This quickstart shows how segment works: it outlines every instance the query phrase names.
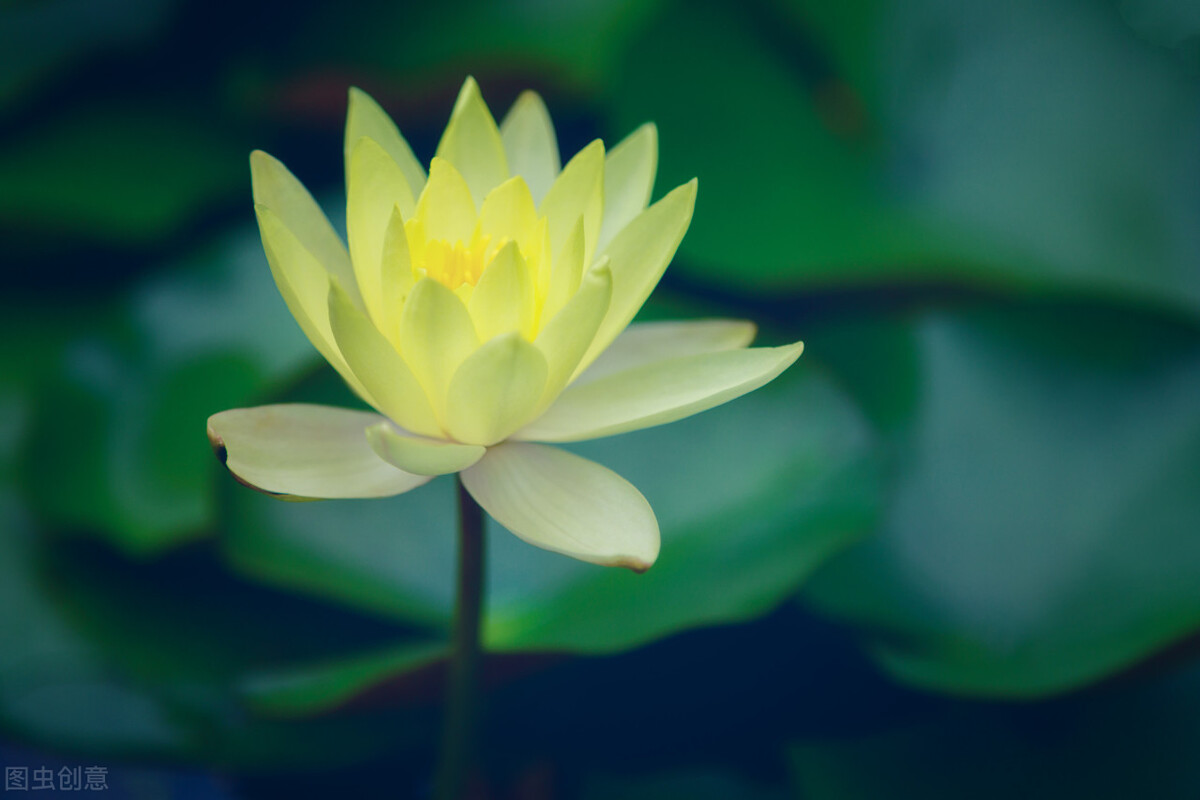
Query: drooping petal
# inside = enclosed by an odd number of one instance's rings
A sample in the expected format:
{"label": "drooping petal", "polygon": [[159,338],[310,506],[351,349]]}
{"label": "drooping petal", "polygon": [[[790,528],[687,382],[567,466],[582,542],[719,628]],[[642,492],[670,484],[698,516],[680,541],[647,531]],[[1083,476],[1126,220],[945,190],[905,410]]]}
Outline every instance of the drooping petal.
{"label": "drooping petal", "polygon": [[430,478],[404,472],[380,459],[368,444],[364,429],[384,419],[374,413],[306,404],[284,404],[222,411],[208,419],[208,437],[218,456],[240,482],[259,491],[289,499],[331,499],[384,497],[402,493],[425,483]]}
{"label": "drooping petal", "polygon": [[458,472],[474,464],[482,458],[487,449],[481,446],[456,443],[434,438],[418,437],[404,434],[386,420],[366,429],[366,437],[370,446],[379,457],[398,468],[417,475],[434,476]]}
{"label": "drooping petal", "polygon": [[536,546],[596,564],[627,567],[639,572],[649,569],[658,556],[660,541],[657,521],[648,502],[628,481],[601,465],[557,448],[525,443],[509,442],[490,448],[482,460],[462,473],[464,485],[480,505],[495,519],[520,538]]}
{"label": "drooping petal", "polygon": [[548,219],[551,253],[558,253],[564,245],[577,219],[582,216],[584,221],[585,255],[590,259],[598,240],[604,205],[604,146],[600,140],[595,140],[574,156],[563,169],[545,196],[539,209],[540,213]]}
{"label": "drooping petal", "polygon": [[803,344],[797,343],[780,347],[730,350],[650,363],[581,385],[568,387],[546,412],[516,434],[517,439],[555,442],[576,441],[617,434],[675,421],[719,405],[760,387],[776,377],[799,357]]}
{"label": "drooping petal", "polygon": [[479,216],[480,232],[495,241],[506,237],[515,239],[524,247],[529,247],[536,228],[538,217],[537,210],[529,188],[522,177],[514,176],[491,191],[483,201]]}
{"label": "drooping petal", "polygon": [[467,241],[471,236],[475,228],[477,217],[476,209],[468,186],[463,177],[451,163],[435,156],[431,164],[429,179],[417,203],[416,216],[423,224],[425,236],[429,239],[438,239],[450,242]]}
{"label": "drooping petal", "polygon": [[529,420],[542,394],[547,374],[546,361],[540,350],[515,331],[498,336],[487,342],[464,361],[451,380],[447,396],[446,423],[449,433],[458,441],[490,445],[505,438]]}
{"label": "drooping petal", "polygon": [[484,271],[468,302],[468,308],[479,339],[485,342],[500,334],[510,331],[528,332],[532,329],[534,306],[534,291],[533,280],[515,241],[510,241],[496,255]]}
{"label": "drooping petal", "polygon": [[603,252],[609,256],[613,275],[613,291],[609,312],[577,373],[587,367],[616,337],[628,325],[657,284],[679,245],[690,223],[694,207],[697,184],[694,179],[688,183],[678,187],[649,208],[622,229]]}
{"label": "drooping petal", "polygon": [[492,189],[510,177],[504,147],[497,126],[481,95],[478,85],[472,77],[468,77],[460,91],[449,122],[438,145],[436,156],[447,160],[454,165],[465,180],[473,197],[480,202]]}
{"label": "drooping petal", "polygon": [[290,312],[312,344],[360,397],[374,406],[373,398],[349,368],[338,347],[330,325],[327,301],[331,275],[317,259],[305,249],[292,231],[283,224],[272,210],[263,205],[256,205],[255,209],[265,253],[276,284]]}
{"label": "drooping petal", "polygon": [[656,126],[651,122],[641,126],[615,147],[606,157],[604,184],[605,201],[602,227],[597,247],[602,251],[615,235],[647,207],[650,199],[657,168],[658,142]]}
{"label": "drooping petal", "polygon": [[528,185],[535,203],[540,203],[561,169],[561,164],[556,135],[550,116],[541,97],[535,92],[525,91],[517,99],[500,125],[501,138],[507,155],[510,174],[522,176]]}
{"label": "drooping petal", "polygon": [[548,366],[546,386],[539,410],[547,408],[567,384],[580,360],[588,349],[607,311],[612,289],[612,275],[605,258],[586,275],[580,288],[555,317],[545,324],[534,342],[545,356]]}
{"label": "drooping petal", "polygon": [[687,356],[747,347],[753,340],[756,333],[756,325],[749,321],[725,319],[706,319],[702,320],[670,320],[635,323],[626,328],[612,343],[574,382],[576,386],[649,363],[665,361]]}
{"label": "drooping petal", "polygon": [[382,268],[385,239],[393,211],[398,210],[405,220],[414,214],[415,201],[403,173],[388,153],[372,139],[362,137],[353,148],[348,175],[347,231],[355,276],[367,310],[378,326],[384,322],[384,299],[382,289]]}
{"label": "drooping petal", "polygon": [[256,150],[251,153],[250,160],[254,203],[270,209],[283,226],[290,230],[301,246],[344,286],[356,305],[361,302],[347,250],[325,215],[307,190],[282,163],[265,152]]}
{"label": "drooping petal", "polygon": [[331,327],[339,347],[350,368],[372,397],[376,408],[406,429],[427,436],[437,436],[442,433],[424,390],[398,352],[359,310],[354,308],[341,288],[331,282],[328,292],[328,302]]}
{"label": "drooping petal", "polygon": [[400,323],[401,354],[426,392],[437,415],[442,423],[446,393],[451,379],[461,364],[479,345],[469,313],[457,295],[438,281],[424,277],[414,287],[402,312]]}
{"label": "drooping petal", "polygon": [[404,173],[408,185],[414,197],[419,195],[423,188],[426,178],[424,170],[396,125],[387,114],[369,95],[357,88],[350,88],[349,93],[349,104],[344,142],[344,151],[346,172],[349,177],[352,152],[359,139],[366,137],[375,141],[387,152]]}

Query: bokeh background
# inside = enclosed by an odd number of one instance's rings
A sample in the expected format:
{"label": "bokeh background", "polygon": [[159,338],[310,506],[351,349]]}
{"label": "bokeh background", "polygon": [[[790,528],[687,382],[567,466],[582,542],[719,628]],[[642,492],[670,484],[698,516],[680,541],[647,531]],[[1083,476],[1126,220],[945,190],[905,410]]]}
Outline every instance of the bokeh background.
{"label": "bokeh background", "polygon": [[566,156],[600,135],[611,145],[647,119],[659,124],[661,149],[656,196],[697,175],[700,187],[694,224],[645,316],[731,316],[759,321],[762,342],[807,341],[802,361],[767,389],[682,423],[578,446],[643,489],[663,524],[663,556],[643,577],[583,564],[533,549],[491,526],[485,780],[489,798],[1192,798],[1200,796],[1200,62],[1200,6],[1190,0],[742,0],[738,3],[574,0],[215,4],[194,0],[2,0],[0,18],[0,726],[4,766],[106,765],[110,796],[136,798],[423,797],[437,732],[453,566],[453,501],[449,479],[393,500],[282,504],[239,487],[211,456],[204,419],[223,408],[292,400],[355,403],[303,338],[274,289],[252,219],[247,153],[261,147],[286,162],[342,224],[341,136],[348,85],[374,94],[427,162],[465,75],[474,74],[498,118],[524,87],[546,97]]}

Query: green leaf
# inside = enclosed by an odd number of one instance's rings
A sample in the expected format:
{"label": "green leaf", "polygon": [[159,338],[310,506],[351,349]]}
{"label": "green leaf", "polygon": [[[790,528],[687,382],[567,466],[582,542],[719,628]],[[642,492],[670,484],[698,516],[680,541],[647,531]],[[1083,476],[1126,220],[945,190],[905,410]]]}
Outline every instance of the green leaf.
{"label": "green leaf", "polygon": [[[25,339],[41,340],[32,330],[47,329],[50,338],[68,342],[49,351],[35,373],[39,392],[25,454],[23,481],[37,513],[52,525],[100,534],[130,553],[150,554],[204,533],[215,520],[213,458],[204,433],[208,415],[252,402],[274,381],[282,380],[312,362],[314,355],[275,291],[257,240],[248,234],[230,238],[138,287],[126,305],[122,325],[98,334],[83,326],[67,324],[71,333],[64,336],[59,312],[13,326]],[[29,357],[21,350],[13,351],[14,361]]]}
{"label": "green leaf", "polygon": [[[533,2],[498,5],[480,0],[459,0],[424,6],[374,1],[353,16],[325,7],[307,16],[299,33],[290,39],[291,48],[307,61],[354,64],[384,74],[406,73],[427,81],[431,70],[450,70],[460,82],[464,64],[508,64],[510,69],[527,70],[531,74],[569,76],[568,80],[595,83],[612,69],[628,39],[663,2],[659,0],[574,0],[552,3]],[[482,88],[486,99],[497,89],[484,82]],[[373,22],[368,27],[359,23],[368,16]],[[439,125],[450,115],[447,106]],[[398,118],[403,133],[407,120]],[[504,109],[492,109],[499,119]]]}
{"label": "green leaf", "polygon": [[935,800],[1007,800],[1014,797],[1042,800],[1065,798],[1188,797],[1200,783],[1200,768],[1193,754],[1200,739],[1200,674],[1194,668],[1148,684],[1119,687],[1064,703],[1017,707],[957,706],[923,723],[861,738],[807,742],[794,745],[790,754],[796,795],[813,800],[873,800],[880,798]]}
{"label": "green leaf", "polygon": [[[496,653],[546,652],[603,653],[626,650],[685,629],[747,620],[771,610],[792,593],[821,561],[864,533],[874,522],[877,479],[871,438],[856,412],[825,378],[797,367],[765,388],[713,411],[654,430],[573,446],[573,450],[616,471],[640,489],[656,511],[662,530],[662,553],[656,565],[643,575],[587,564],[529,546],[494,524],[489,525],[486,646]],[[290,504],[234,487],[224,547],[237,568],[260,579],[438,630],[447,628],[452,606],[455,539],[453,480],[443,477],[403,496],[384,500]],[[362,676],[362,688],[387,676],[367,668]]]}
{"label": "green leaf", "polygon": [[1200,299],[1200,239],[1194,234],[1200,117],[1192,100],[1197,82],[1132,32],[1111,5],[1070,3],[1064,0],[954,9],[932,0],[903,3],[856,3],[832,12],[815,3],[755,4],[680,3],[637,39],[614,82],[610,131],[615,135],[650,119],[659,125],[661,145],[659,186],[670,187],[697,175],[701,185],[694,221],[672,272],[743,292],[948,281],[990,288],[1123,295],[1196,313]]}
{"label": "green leaf", "polygon": [[829,563],[805,589],[810,604],[861,629],[869,650],[888,671],[906,681],[946,692],[1030,697],[1064,691],[1118,672],[1200,626],[1200,500],[1194,480],[1200,470],[1200,339],[1195,330],[1105,308],[1022,306],[1000,311],[926,315],[915,327],[920,402],[913,417],[895,436],[894,491],[879,534]]}
{"label": "green leaf", "polygon": [[375,626],[206,573],[194,563],[135,565],[94,548],[79,550],[37,539],[18,501],[8,489],[0,490],[0,614],[0,727],[6,737],[34,746],[101,756],[170,759],[236,768],[351,763],[420,733],[406,722],[367,715],[356,719],[280,722],[249,714],[244,684],[260,673],[314,660],[318,653],[332,658],[397,641],[404,633],[393,626]]}
{"label": "green leaf", "polygon": [[658,800],[662,798],[687,798],[691,800],[727,800],[732,797],[747,800],[783,800],[792,796],[782,789],[761,784],[729,770],[708,767],[685,770],[665,771],[650,775],[624,776],[593,775],[586,779],[579,796],[584,800],[600,800],[617,797],[627,800]]}
{"label": "green leaf", "polygon": [[38,0],[38,2],[11,2],[0,4],[0,51],[6,54],[5,70],[0,76],[0,108],[28,92],[33,85],[89,52],[115,46],[128,45],[146,38],[162,25],[176,0]]}
{"label": "green leaf", "polygon": [[99,110],[75,111],[7,145],[0,157],[0,229],[25,235],[36,233],[44,245],[65,234],[102,242],[125,244],[159,240],[179,230],[188,220],[220,199],[234,194],[246,184],[245,151],[200,118],[183,117],[169,110],[125,109],[110,106]]}

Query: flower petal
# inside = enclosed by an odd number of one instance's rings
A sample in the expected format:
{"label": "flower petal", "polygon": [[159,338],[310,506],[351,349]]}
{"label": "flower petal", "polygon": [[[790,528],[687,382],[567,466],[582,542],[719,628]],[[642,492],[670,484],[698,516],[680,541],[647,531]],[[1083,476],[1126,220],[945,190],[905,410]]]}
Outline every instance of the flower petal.
{"label": "flower petal", "polygon": [[743,349],[701,354],[646,364],[578,386],[570,386],[542,416],[517,433],[516,439],[558,442],[583,440],[632,431],[674,421],[714,407],[758,388],[776,377],[799,357],[803,344],[798,343],[779,347]]}
{"label": "flower petal", "polygon": [[694,179],[672,191],[637,217],[620,231],[603,252],[609,256],[613,275],[613,295],[608,314],[578,371],[582,371],[604,350],[631,321],[657,284],[679,245],[690,223],[694,207],[697,183]]}
{"label": "flower petal", "polygon": [[527,335],[532,330],[534,311],[534,290],[533,281],[516,241],[510,241],[496,255],[484,271],[468,302],[468,309],[480,341],[487,341],[500,334],[510,331],[519,331]]}
{"label": "flower petal", "polygon": [[440,421],[444,423],[443,414],[446,394],[451,378],[465,359],[478,347],[479,343],[468,311],[455,293],[434,279],[424,278],[415,285],[401,314],[400,327],[401,354],[424,389]]}
{"label": "flower petal", "polygon": [[586,276],[580,288],[555,317],[543,326],[535,342],[544,355],[548,365],[548,374],[540,410],[548,407],[566,385],[583,355],[589,347],[607,311],[612,289],[612,278],[607,259],[603,259]]}
{"label": "flower petal", "polygon": [[658,139],[656,126],[651,122],[641,126],[615,147],[606,157],[604,182],[605,202],[602,227],[597,247],[602,250],[621,229],[646,209],[650,199],[657,168]]}
{"label": "flower petal", "polygon": [[487,448],[477,445],[466,445],[433,438],[415,437],[398,430],[389,422],[383,421],[366,429],[366,437],[370,446],[379,457],[398,468],[417,475],[434,476],[458,472],[478,462],[485,454]]}
{"label": "flower petal", "polygon": [[604,147],[600,140],[595,140],[574,156],[564,168],[547,193],[540,206],[539,212],[548,219],[551,253],[557,254],[563,247],[577,219],[582,216],[584,220],[585,254],[589,261],[598,240],[603,211]]}
{"label": "flower petal", "polygon": [[333,333],[348,365],[373,398],[376,408],[409,431],[428,436],[438,436],[442,433],[425,392],[402,357],[361,312],[355,309],[342,289],[331,281],[328,292],[329,317]]}
{"label": "flower petal", "polygon": [[514,331],[491,339],[464,361],[451,380],[447,396],[446,421],[448,432],[458,441],[490,445],[505,438],[530,419],[541,397],[546,382],[547,366],[542,352],[518,332]]}
{"label": "flower petal", "polygon": [[542,315],[544,319],[551,319],[577,291],[584,272],[585,238],[582,215],[572,228],[561,250],[554,255],[550,273],[547,279],[547,286]]}
{"label": "flower petal", "polygon": [[479,214],[480,232],[496,241],[505,237],[514,238],[524,247],[530,247],[536,230],[538,215],[530,190],[521,176],[513,176],[490,192],[484,200]]}
{"label": "flower petal", "polygon": [[388,153],[371,138],[362,138],[354,145],[348,173],[347,230],[354,272],[366,308],[378,326],[384,322],[384,299],[382,289],[382,267],[386,234],[393,212],[397,209],[403,218],[410,218],[414,213],[415,201],[403,173]]}
{"label": "flower petal", "polygon": [[756,325],[750,321],[723,319],[701,320],[671,320],[635,323],[626,328],[572,384],[577,386],[648,363],[668,360],[687,356],[747,347],[755,339]]}
{"label": "flower petal", "polygon": [[218,456],[240,482],[259,491],[289,499],[327,499],[384,497],[402,493],[425,483],[429,478],[404,472],[381,460],[368,444],[364,429],[384,419],[374,413],[307,404],[287,404],[228,410],[211,416],[208,421],[208,437]]}
{"label": "flower petal", "polygon": [[350,88],[349,93],[349,103],[344,143],[346,175],[349,176],[352,152],[359,139],[366,137],[375,141],[387,152],[404,173],[407,184],[414,196],[419,195],[424,186],[426,178],[424,170],[395,124],[387,114],[369,95],[357,88]]}
{"label": "flower petal", "polygon": [[509,442],[490,448],[482,460],[462,473],[463,483],[478,503],[498,522],[520,538],[536,546],[604,566],[624,566],[639,572],[648,569],[657,558],[660,545],[658,523],[648,502],[628,481],[601,465],[557,448],[525,443]]}
{"label": "flower petal", "polygon": [[398,207],[394,207],[385,232],[381,270],[381,290],[383,299],[382,318],[378,323],[379,329],[398,350],[399,344],[399,319],[408,296],[416,282],[413,270],[404,219]]}
{"label": "flower petal", "polygon": [[257,204],[255,208],[266,257],[277,286],[289,310],[309,340],[355,392],[369,404],[374,405],[373,399],[348,366],[338,347],[330,325],[328,310],[328,293],[331,275],[317,259],[305,249],[292,231],[283,224],[272,210]]}
{"label": "flower petal", "polygon": [[469,240],[476,226],[477,212],[470,191],[463,177],[451,163],[435,156],[431,164],[429,179],[417,203],[416,216],[423,224],[425,236],[429,239],[441,239],[451,243]]}
{"label": "flower petal", "polygon": [[495,122],[481,95],[478,85],[472,77],[468,77],[460,91],[449,122],[436,151],[436,156],[447,160],[454,165],[466,181],[473,197],[480,201],[493,189],[510,176],[503,144]]}
{"label": "flower petal", "polygon": [[251,153],[250,160],[254,202],[270,209],[284,226],[291,231],[302,247],[316,259],[327,271],[341,282],[355,303],[361,302],[349,256],[345,247],[323,212],[306,189],[282,163],[265,152],[256,150]]}
{"label": "flower petal", "polygon": [[556,135],[550,116],[541,97],[535,92],[525,91],[517,99],[500,125],[500,133],[507,157],[510,174],[522,176],[528,185],[535,203],[539,203],[555,180],[561,168],[561,164]]}

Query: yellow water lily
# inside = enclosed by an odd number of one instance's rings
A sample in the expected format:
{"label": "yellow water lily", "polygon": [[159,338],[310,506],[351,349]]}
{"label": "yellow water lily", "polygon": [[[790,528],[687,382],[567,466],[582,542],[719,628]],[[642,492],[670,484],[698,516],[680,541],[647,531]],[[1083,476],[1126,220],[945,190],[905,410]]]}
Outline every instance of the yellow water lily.
{"label": "yellow water lily", "polygon": [[595,563],[647,569],[659,554],[659,530],[651,507],[633,485],[599,464],[546,444],[607,436],[671,422],[725,402],[766,384],[796,360],[803,344],[749,349],[756,328],[746,321],[716,320],[630,324],[671,260],[691,220],[696,191],[695,179],[649,205],[657,164],[657,129],[645,124],[608,153],[597,139],[561,167],[554,128],[540,96],[526,91],[498,127],[473,79],[465,81],[427,174],[389,116],[365,93],[351,89],[345,139],[348,250],[305,188],[280,162],[260,151],[251,155],[254,200],[263,244],[278,289],[306,336],[358,396],[379,413],[289,403],[225,411],[209,418],[208,436],[238,480],[263,492],[294,499],[370,498],[400,494],[443,474],[458,473],[470,494],[498,522],[531,544]]}

